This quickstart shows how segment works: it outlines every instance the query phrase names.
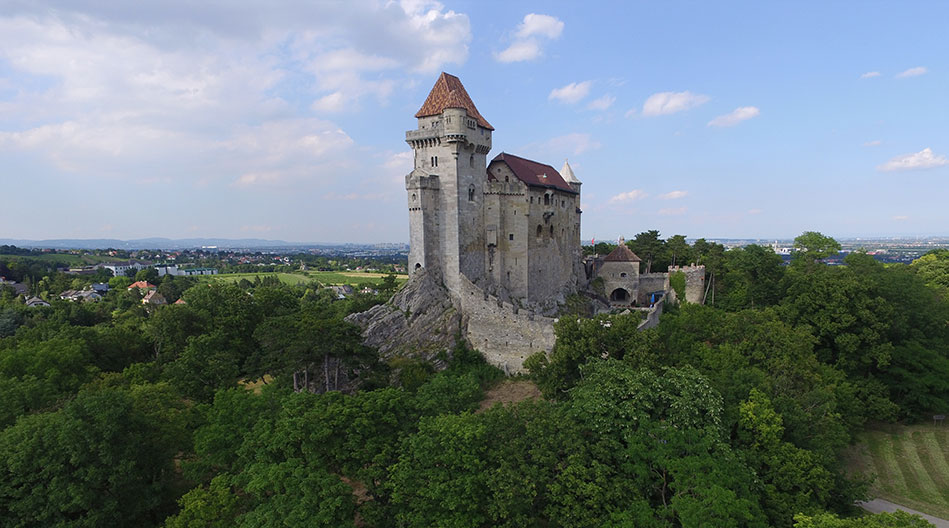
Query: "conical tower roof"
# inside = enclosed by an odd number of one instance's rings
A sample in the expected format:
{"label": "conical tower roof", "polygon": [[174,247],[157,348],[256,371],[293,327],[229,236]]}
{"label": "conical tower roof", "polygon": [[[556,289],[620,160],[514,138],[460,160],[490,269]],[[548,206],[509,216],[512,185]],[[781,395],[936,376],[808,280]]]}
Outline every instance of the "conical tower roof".
{"label": "conical tower roof", "polygon": [[623,243],[621,242],[612,252],[605,257],[604,261],[609,262],[641,262],[641,259]]}
{"label": "conical tower roof", "polygon": [[577,184],[582,184],[575,175],[566,158],[564,165],[560,172],[560,174],[567,183],[570,184],[574,183]]}
{"label": "conical tower roof", "polygon": [[460,108],[465,110],[469,116],[476,119],[479,125],[490,130],[495,130],[478,111],[458,77],[442,72],[424,103],[414,117],[418,118],[439,115],[447,108]]}

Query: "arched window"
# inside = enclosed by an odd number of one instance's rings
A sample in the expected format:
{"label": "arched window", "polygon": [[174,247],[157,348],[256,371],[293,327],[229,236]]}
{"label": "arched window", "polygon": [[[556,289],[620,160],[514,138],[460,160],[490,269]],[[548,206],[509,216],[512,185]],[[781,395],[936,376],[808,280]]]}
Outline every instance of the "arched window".
{"label": "arched window", "polygon": [[412,200],[413,202],[417,201],[417,196],[414,192],[412,195]]}
{"label": "arched window", "polygon": [[550,227],[549,225],[549,232],[551,237],[555,236],[554,235],[554,228],[552,224]]}
{"label": "arched window", "polygon": [[538,225],[536,229],[536,235],[539,239],[542,235],[542,226],[540,225]]}
{"label": "arched window", "polygon": [[472,154],[469,159],[469,166],[472,167],[474,166],[474,155]]}
{"label": "arched window", "polygon": [[415,270],[419,270],[421,268],[421,264],[420,263],[416,263],[415,268]]}
{"label": "arched window", "polygon": [[549,194],[545,194],[544,197],[544,204],[546,205],[550,205],[550,196]]}
{"label": "arched window", "polygon": [[473,202],[474,200],[475,188],[473,184],[469,186],[468,193],[468,200],[469,202]]}

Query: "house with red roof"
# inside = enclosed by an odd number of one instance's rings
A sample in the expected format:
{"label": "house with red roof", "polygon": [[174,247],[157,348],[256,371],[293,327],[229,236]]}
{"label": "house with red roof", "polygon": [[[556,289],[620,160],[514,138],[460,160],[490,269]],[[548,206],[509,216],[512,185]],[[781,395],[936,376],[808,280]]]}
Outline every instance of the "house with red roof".
{"label": "house with red roof", "polygon": [[145,281],[138,281],[133,283],[128,287],[128,291],[132,291],[133,289],[146,290],[156,290],[157,288],[156,286]]}

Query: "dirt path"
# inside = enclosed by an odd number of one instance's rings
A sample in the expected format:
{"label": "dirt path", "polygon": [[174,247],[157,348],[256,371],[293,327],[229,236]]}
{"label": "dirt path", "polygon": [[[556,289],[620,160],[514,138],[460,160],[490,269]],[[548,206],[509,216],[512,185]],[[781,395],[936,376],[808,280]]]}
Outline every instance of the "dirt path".
{"label": "dirt path", "polygon": [[533,382],[525,380],[504,380],[491,389],[486,392],[485,396],[480,405],[479,413],[493,406],[497,403],[515,403],[529,399],[542,399],[540,391]]}
{"label": "dirt path", "polygon": [[871,513],[892,512],[899,510],[912,514],[918,515],[938,528],[949,528],[949,521],[935,517],[891,502],[881,499],[874,499],[870,501],[858,503],[858,506]]}

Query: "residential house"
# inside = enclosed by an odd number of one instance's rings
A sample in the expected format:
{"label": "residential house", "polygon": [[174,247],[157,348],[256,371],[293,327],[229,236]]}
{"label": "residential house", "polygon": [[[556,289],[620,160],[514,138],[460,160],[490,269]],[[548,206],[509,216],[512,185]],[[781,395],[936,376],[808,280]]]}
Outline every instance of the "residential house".
{"label": "residential house", "polygon": [[48,302],[36,296],[33,296],[26,299],[25,303],[27,307],[47,307],[51,305]]}

